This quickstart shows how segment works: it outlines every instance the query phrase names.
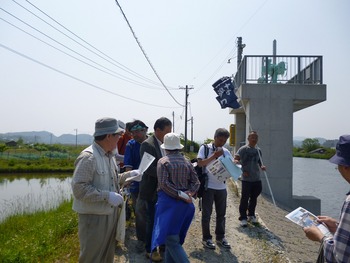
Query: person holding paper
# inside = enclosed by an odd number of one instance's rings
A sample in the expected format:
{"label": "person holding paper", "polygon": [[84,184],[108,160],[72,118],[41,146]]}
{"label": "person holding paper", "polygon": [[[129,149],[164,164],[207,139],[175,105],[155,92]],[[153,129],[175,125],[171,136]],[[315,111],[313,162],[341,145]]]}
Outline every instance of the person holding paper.
{"label": "person holding paper", "polygon": [[164,136],[164,142],[160,147],[166,150],[166,155],[159,160],[157,164],[157,173],[158,183],[157,194],[158,198],[156,206],[156,210],[152,240],[152,247],[153,249],[161,245],[165,244],[165,262],[170,263],[179,262],[184,263],[189,262],[187,255],[182,246],[194,215],[195,209],[192,197],[196,194],[200,184],[193,166],[188,159],[183,156],[180,151],[184,147],[180,142],[179,134],[169,133]]}
{"label": "person holding paper", "polygon": [[94,143],[81,152],[75,162],[75,168],[71,184],[73,195],[73,210],[78,213],[78,232],[80,247],[79,262],[114,262],[114,255],[116,243],[116,230],[118,219],[118,207],[122,205],[124,201],[123,197],[120,193],[120,187],[128,177],[138,176],[140,172],[136,170],[129,171],[118,175],[115,154],[118,140],[124,132],[125,127],[124,123],[113,118],[101,118],[95,122]]}
{"label": "person holding paper", "polygon": [[[340,216],[338,222],[336,219],[326,216],[319,216],[318,221],[326,225],[333,236],[324,235],[318,227],[314,226],[304,228],[304,231],[307,237],[311,240],[320,242],[323,247],[323,254],[321,248],[319,257],[320,259],[323,255],[326,262],[350,262],[350,192],[348,192],[342,207]],[[350,183],[350,135],[341,135],[336,146],[336,154],[328,160],[332,163],[337,164],[337,169],[347,183]]]}
{"label": "person holding paper", "polygon": [[266,170],[266,167],[262,163],[260,158],[261,156],[261,150],[256,148],[258,140],[258,135],[256,131],[251,131],[248,136],[248,144],[245,145],[239,148],[234,157],[235,163],[242,165],[242,174],[241,179],[242,183],[241,196],[240,202],[239,209],[240,216],[239,217],[240,223],[242,227],[247,227],[247,220],[254,224],[257,223],[255,212],[256,207],[257,203],[257,199],[260,194],[262,190],[262,185],[260,175],[260,170]]}
{"label": "person holding paper", "polygon": [[[231,247],[225,236],[225,225],[227,201],[227,196],[226,181],[219,180],[216,176],[209,172],[208,168],[205,168],[205,172],[207,173],[208,179],[202,198],[202,217],[201,221],[202,227],[202,242],[205,248],[215,249],[216,247],[212,240],[212,236],[210,232],[210,221],[214,204],[215,202],[216,218],[216,229],[215,227],[216,242],[224,248],[229,248]],[[228,131],[224,128],[220,128],[215,131],[213,143],[207,145],[209,152],[207,157],[205,157],[205,147],[203,144],[200,148],[197,157],[199,166],[204,167],[213,162],[221,156],[228,156],[233,159],[231,154],[224,146],[230,135]]]}

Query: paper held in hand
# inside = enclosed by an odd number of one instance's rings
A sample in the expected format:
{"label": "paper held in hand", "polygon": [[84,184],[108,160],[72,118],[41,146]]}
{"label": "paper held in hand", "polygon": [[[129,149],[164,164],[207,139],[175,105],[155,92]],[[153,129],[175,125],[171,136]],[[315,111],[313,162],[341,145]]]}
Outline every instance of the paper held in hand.
{"label": "paper held in hand", "polygon": [[138,170],[140,171],[140,175],[134,177],[130,177],[125,180],[127,181],[136,181],[140,182],[142,178],[143,173],[144,173],[155,159],[155,157],[150,154],[146,152],[144,152],[144,153],[141,160]]}
{"label": "paper held in hand", "polygon": [[235,180],[238,180],[239,176],[242,174],[241,167],[240,165],[236,165],[231,158],[232,157],[226,156],[222,156],[208,164],[206,168],[207,168],[209,172],[215,176],[216,176],[219,181],[225,181],[229,178],[231,177]]}
{"label": "paper held in hand", "polygon": [[318,217],[313,214],[309,211],[304,208],[300,207],[298,207],[298,208],[286,215],[285,217],[295,223],[301,226],[302,227],[309,227],[313,225],[317,226],[320,230],[325,236],[331,236],[331,234],[327,227],[323,224],[317,221]]}

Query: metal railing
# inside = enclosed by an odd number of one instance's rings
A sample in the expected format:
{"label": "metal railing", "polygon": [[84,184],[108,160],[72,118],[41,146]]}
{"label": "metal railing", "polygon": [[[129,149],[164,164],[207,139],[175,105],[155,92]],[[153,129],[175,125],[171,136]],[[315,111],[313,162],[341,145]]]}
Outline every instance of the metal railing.
{"label": "metal railing", "polygon": [[253,56],[249,55],[244,57],[234,78],[238,88],[242,84],[248,83],[265,84],[263,83],[302,84],[323,84],[323,71],[322,56],[265,56],[263,55],[259,56],[255,55]]}

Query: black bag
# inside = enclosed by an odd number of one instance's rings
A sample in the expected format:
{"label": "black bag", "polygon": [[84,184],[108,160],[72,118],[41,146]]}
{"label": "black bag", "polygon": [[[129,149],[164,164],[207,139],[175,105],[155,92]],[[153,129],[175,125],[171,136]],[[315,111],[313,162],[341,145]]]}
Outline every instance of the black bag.
{"label": "black bag", "polygon": [[[208,190],[207,189],[208,181],[208,177],[206,173],[203,171],[205,171],[205,167],[199,167],[197,158],[191,160],[192,163],[197,163],[196,167],[195,165],[195,170],[197,174],[198,178],[200,182],[200,186],[197,192],[197,197],[201,198],[203,195],[204,191]],[[203,144],[205,151],[205,158],[207,158],[209,153],[209,147],[205,144]]]}

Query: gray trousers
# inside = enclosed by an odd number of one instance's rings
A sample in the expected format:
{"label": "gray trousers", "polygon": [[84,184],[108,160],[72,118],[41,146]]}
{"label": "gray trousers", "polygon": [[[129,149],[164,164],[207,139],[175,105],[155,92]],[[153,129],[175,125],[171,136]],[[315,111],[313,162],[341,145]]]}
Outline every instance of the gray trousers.
{"label": "gray trousers", "polygon": [[115,208],[115,212],[110,215],[101,215],[83,214],[79,214],[79,219],[78,232],[80,244],[80,249],[79,262],[90,263],[88,262],[95,263],[97,262],[102,263],[110,263],[114,262],[114,256],[115,252],[116,242],[115,235],[116,237],[117,215],[117,208]]}
{"label": "gray trousers", "polygon": [[210,232],[210,221],[212,213],[213,207],[213,203],[215,206],[216,217],[216,221],[215,232],[216,240],[222,240],[225,236],[225,221],[227,201],[227,189],[220,190],[208,189],[203,193],[202,202],[202,221],[201,219],[202,227],[202,236],[204,240],[212,239],[212,236]]}

